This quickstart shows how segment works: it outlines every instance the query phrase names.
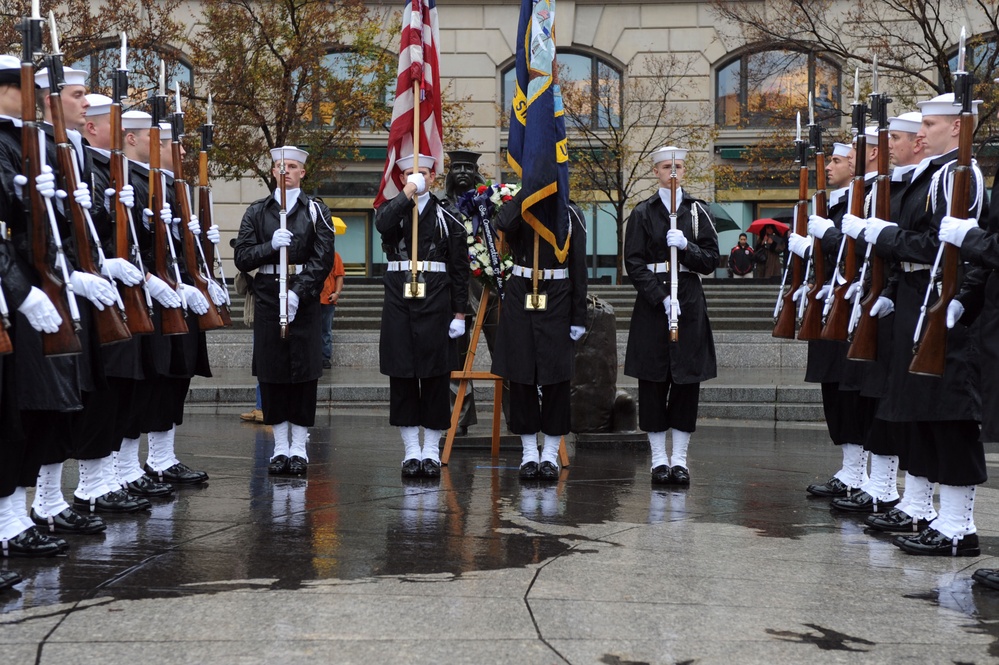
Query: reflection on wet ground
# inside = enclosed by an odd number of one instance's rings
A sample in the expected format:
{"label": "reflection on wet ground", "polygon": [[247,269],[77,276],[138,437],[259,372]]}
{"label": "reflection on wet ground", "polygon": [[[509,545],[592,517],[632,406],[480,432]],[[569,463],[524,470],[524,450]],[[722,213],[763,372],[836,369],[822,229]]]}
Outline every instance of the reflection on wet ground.
{"label": "reflection on wet ground", "polygon": [[[505,449],[497,461],[485,450],[457,450],[438,482],[400,480],[401,444],[382,413],[334,413],[312,430],[308,479],[272,478],[265,473],[271,444],[269,427],[238,424],[232,416],[190,415],[176,437],[183,460],[212,474],[207,487],[181,490],[175,500],[156,502],[150,515],[106,518],[110,526],[104,536],[72,537],[69,556],[45,560],[11,560],[2,566],[20,572],[26,582],[0,594],[0,642],[24,611],[99,599],[132,600],[195,597],[238,590],[305,591],[336,583],[389,578],[413,585],[478,578],[477,574],[542,567],[556,560],[573,572],[565,580],[532,582],[538,608],[558,599],[592,603],[587,612],[619,593],[626,602],[667,602],[687,606],[752,608],[757,605],[798,616],[797,622],[777,621],[751,637],[791,649],[809,645],[813,656],[826,651],[867,651],[882,640],[826,616],[830,604],[857,613],[858,626],[887,619],[890,626],[905,620],[884,615],[896,607],[950,612],[948,620],[933,627],[954,643],[975,634],[989,654],[999,657],[999,595],[971,585],[970,572],[999,552],[999,494],[988,485],[979,493],[977,516],[985,558],[976,560],[922,559],[901,554],[885,537],[866,535],[858,519],[831,514],[826,502],[807,499],[802,488],[835,470],[839,456],[822,430],[708,426],[695,433],[690,455],[693,484],[688,490],[655,489],[649,485],[648,454],[643,445],[579,447],[557,485],[522,483],[516,478],[519,451]],[[710,625],[715,614],[708,612],[687,620]],[[715,630],[739,632],[739,626],[715,625]],[[557,651],[569,661],[568,648]]]}

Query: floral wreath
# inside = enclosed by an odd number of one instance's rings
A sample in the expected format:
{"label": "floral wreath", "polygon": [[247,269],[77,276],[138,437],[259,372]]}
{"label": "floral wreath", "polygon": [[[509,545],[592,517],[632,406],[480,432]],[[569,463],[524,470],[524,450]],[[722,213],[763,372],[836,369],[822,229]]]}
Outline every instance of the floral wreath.
{"label": "floral wreath", "polygon": [[513,261],[509,253],[501,253],[498,248],[496,232],[492,224],[491,220],[505,203],[511,201],[520,189],[520,185],[512,184],[493,184],[489,183],[465,193],[458,200],[457,207],[465,216],[470,269],[473,276],[485,286],[493,290],[502,298],[504,283],[512,273]]}

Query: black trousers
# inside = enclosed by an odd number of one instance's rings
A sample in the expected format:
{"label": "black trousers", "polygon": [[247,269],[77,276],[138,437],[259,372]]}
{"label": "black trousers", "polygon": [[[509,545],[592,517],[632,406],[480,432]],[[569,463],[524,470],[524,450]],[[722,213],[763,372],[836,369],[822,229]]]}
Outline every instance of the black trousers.
{"label": "black trousers", "polygon": [[390,377],[390,425],[404,427],[422,426],[427,429],[446,430],[450,427],[450,402],[449,373],[433,377],[415,378]]}
{"label": "black trousers", "polygon": [[317,405],[317,399],[318,379],[297,383],[259,383],[264,424],[272,425],[288,421],[298,426],[310,427],[314,425]]}
{"label": "black trousers", "polygon": [[933,482],[949,485],[964,486],[984,483],[988,478],[983,445],[979,438],[979,424],[974,421],[924,421],[906,424],[909,473],[915,476],[924,477]]}
{"label": "black trousers", "polygon": [[81,460],[101,459],[120,449],[125,429],[125,418],[131,411],[136,380],[116,377],[107,377],[107,389],[83,393],[84,409],[79,427],[74,433],[74,458]]}
{"label": "black trousers", "polygon": [[639,380],[639,428],[647,432],[661,432],[672,428],[685,432],[694,432],[696,427],[699,399],[699,391],[700,383],[678,384],[668,381],[662,382]]}
{"label": "black trousers", "polygon": [[904,423],[891,423],[874,417],[863,448],[872,454],[888,456],[897,455],[900,461],[899,468],[903,470],[908,469],[907,460],[907,448],[906,444],[908,440],[907,431],[915,425]]}
{"label": "black trousers", "polygon": [[835,445],[842,445],[848,443],[862,445],[867,441],[869,431],[874,419],[877,406],[877,398],[862,396],[859,390],[841,390],[838,383],[821,383],[821,390],[824,414],[830,437]]}
{"label": "black trousers", "polygon": [[191,382],[191,378],[156,377],[136,382],[132,410],[124,435],[130,438],[138,438],[143,433],[168,431],[175,425],[180,425],[183,421],[184,405]]}
{"label": "black trousers", "polygon": [[82,411],[70,412],[27,410],[20,412],[23,431],[29,444],[25,454],[19,475],[18,486],[31,487],[36,485],[40,465],[63,463],[72,456],[72,439],[74,431],[78,428],[82,417]]}
{"label": "black trousers", "polygon": [[538,386],[510,381],[510,407],[509,430],[515,434],[532,434],[540,432],[553,436],[563,436],[571,432],[570,380],[541,386],[541,394],[539,399]]}

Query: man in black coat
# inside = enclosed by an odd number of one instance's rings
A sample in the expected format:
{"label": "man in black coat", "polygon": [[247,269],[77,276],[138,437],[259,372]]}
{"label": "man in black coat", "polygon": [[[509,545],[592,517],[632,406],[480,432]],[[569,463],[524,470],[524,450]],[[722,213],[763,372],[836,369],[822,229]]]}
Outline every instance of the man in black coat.
{"label": "man in black coat", "polygon": [[[521,215],[523,199],[530,193],[522,189],[513,199],[503,205],[496,217],[496,229],[504,233],[514,263],[513,274],[506,283],[491,372],[510,380],[509,430],[521,436],[523,453],[519,475],[523,479],[557,480],[559,474],[558,455],[560,439],[571,431],[570,384],[573,372],[575,343],[586,331],[586,230],[581,211],[571,202],[568,209],[569,241],[568,255],[560,262],[552,245],[545,241],[540,242],[538,255],[539,291],[547,296],[546,309],[526,309],[526,302],[532,298],[533,259],[536,233]],[[542,451],[538,451],[538,433],[543,434]]]}
{"label": "man in black coat", "polygon": [[[253,368],[259,382],[264,423],[273,426],[275,448],[269,464],[269,474],[301,475],[307,472],[308,456],[306,448],[309,427],[314,425],[317,400],[318,379],[322,376],[322,362],[320,292],[334,262],[335,235],[330,211],[321,201],[311,198],[301,190],[308,152],[293,146],[271,149],[272,173],[279,185],[272,194],[251,204],[242,219],[235,245],[235,266],[242,272],[257,271],[253,283],[255,298]],[[282,338],[280,315],[280,252],[286,247],[288,268],[286,337]],[[285,170],[286,228],[281,229],[282,192],[279,179],[281,170]]]}
{"label": "man in black coat", "polygon": [[[895,304],[894,339],[886,393],[879,404],[878,417],[904,425],[908,441],[908,462],[913,488],[906,487],[907,505],[900,518],[918,534],[908,537],[898,536],[893,543],[910,554],[977,556],[980,550],[973,513],[976,486],[987,479],[984,449],[979,437],[981,402],[979,390],[979,357],[975,331],[960,319],[963,309],[960,299],[952,301],[947,317],[954,326],[947,332],[945,374],[939,378],[909,373],[913,348],[903,340],[912,340],[939,244],[938,232],[941,220],[948,214],[949,180],[957,156],[961,119],[952,92],[918,104],[923,115],[919,133],[930,156],[915,171],[902,203],[898,223],[869,217],[863,234],[883,258],[893,262],[898,281]],[[972,163],[968,218],[985,219],[984,180],[976,163]],[[940,510],[937,514],[932,503],[934,483],[940,483]]]}
{"label": "man in black coat", "polygon": [[[625,363],[625,374],[639,380],[639,426],[648,433],[652,457],[650,478],[654,484],[690,485],[687,449],[696,425],[700,383],[717,375],[715,349],[700,275],[713,274],[720,260],[717,233],[705,203],[693,197],[680,186],[684,175],[687,150],[668,146],[652,153],[653,171],[661,185],[654,195],[636,206],[628,219],[624,250],[625,267],[638,292],[632,316]],[[677,271],[678,289],[677,341],[672,343],[670,335],[671,283],[673,269]],[[671,183],[674,166],[677,178],[676,199],[676,230],[671,229]],[[677,248],[677,266],[670,265],[671,246]],[[666,450],[668,434],[673,442],[671,454]]]}
{"label": "man in black coat", "polygon": [[[385,291],[380,334],[380,372],[390,377],[390,424],[399,427],[405,450],[401,473],[405,477],[425,476],[440,477],[439,440],[450,423],[449,390],[450,372],[457,362],[457,339],[465,333],[469,270],[465,227],[460,214],[449,201],[439,199],[429,192],[438,164],[433,156],[420,155],[418,163],[411,154],[397,160],[395,166],[407,181],[400,193],[377,208],[374,221],[389,263],[384,278]],[[423,297],[411,297],[412,256],[416,254],[420,283],[425,291]],[[418,211],[416,252],[412,247],[414,205]],[[424,427],[424,439],[420,446],[419,427]]]}

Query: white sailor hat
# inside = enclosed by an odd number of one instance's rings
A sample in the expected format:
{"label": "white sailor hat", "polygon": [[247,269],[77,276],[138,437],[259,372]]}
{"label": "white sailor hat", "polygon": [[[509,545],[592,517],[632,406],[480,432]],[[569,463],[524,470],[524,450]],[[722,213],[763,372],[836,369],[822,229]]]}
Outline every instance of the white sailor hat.
{"label": "white sailor hat", "polygon": [[872,140],[876,142],[878,139],[878,125],[866,125],[864,133],[867,139],[869,145]]}
{"label": "white sailor hat", "polygon": [[309,155],[309,153],[297,147],[296,146],[286,146],[274,148],[270,150],[270,154],[274,163],[279,163],[282,158],[289,161],[294,161],[304,166]]}
{"label": "white sailor hat", "polygon": [[152,120],[152,116],[148,113],[136,110],[133,110],[122,113],[122,129],[127,130],[135,130],[150,129]]}
{"label": "white sailor hat", "polygon": [[164,122],[159,123],[160,133],[160,141],[172,141],[172,127],[170,123]]}
{"label": "white sailor hat", "polygon": [[895,117],[889,118],[889,130],[910,133],[916,134],[920,129],[923,115],[919,112],[907,112]]}
{"label": "white sailor hat", "polygon": [[[413,167],[414,159],[414,154],[411,153],[396,160],[396,164],[400,170],[404,171]],[[436,161],[435,157],[421,153],[419,159],[419,167],[422,168],[433,169],[435,165]]]}
{"label": "white sailor hat", "polygon": [[20,71],[21,63],[16,57],[9,55],[0,55],[0,84],[16,85],[20,85]]}
{"label": "white sailor hat", "polygon": [[86,116],[108,115],[110,112],[113,101],[109,96],[93,93],[85,96],[90,105],[86,112]]}
{"label": "white sailor hat", "polygon": [[[961,107],[955,104],[955,100],[954,93],[946,93],[929,100],[921,101],[917,103],[923,116],[955,116],[961,114]],[[982,100],[972,100],[972,111],[974,115],[978,115],[978,107],[982,102]]]}
{"label": "white sailor hat", "polygon": [[[64,73],[64,81],[65,85],[76,85],[87,86],[88,71],[74,69],[66,67],[63,71]],[[42,68],[35,72],[35,84],[37,88],[46,89],[49,87],[48,68]]]}
{"label": "white sailor hat", "polygon": [[833,143],[833,149],[832,156],[849,157],[850,152],[853,148],[851,145],[842,143]]}
{"label": "white sailor hat", "polygon": [[653,166],[668,159],[675,159],[679,161],[685,160],[688,150],[672,146],[666,146],[658,149],[651,154],[651,159]]}

